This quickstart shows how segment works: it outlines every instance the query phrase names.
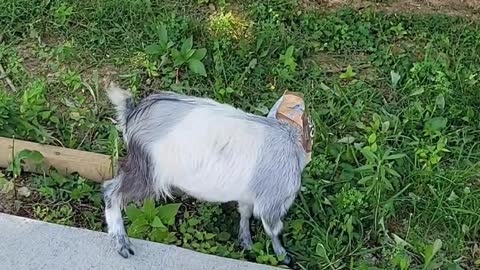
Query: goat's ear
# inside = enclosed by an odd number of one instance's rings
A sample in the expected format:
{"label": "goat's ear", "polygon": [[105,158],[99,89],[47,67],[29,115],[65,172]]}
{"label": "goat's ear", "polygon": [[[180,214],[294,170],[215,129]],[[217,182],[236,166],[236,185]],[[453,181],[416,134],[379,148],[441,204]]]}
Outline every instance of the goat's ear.
{"label": "goat's ear", "polygon": [[269,118],[275,118],[276,120],[276,115],[280,105],[282,102],[284,98],[283,94],[276,102],[273,106],[269,112],[267,116]]}

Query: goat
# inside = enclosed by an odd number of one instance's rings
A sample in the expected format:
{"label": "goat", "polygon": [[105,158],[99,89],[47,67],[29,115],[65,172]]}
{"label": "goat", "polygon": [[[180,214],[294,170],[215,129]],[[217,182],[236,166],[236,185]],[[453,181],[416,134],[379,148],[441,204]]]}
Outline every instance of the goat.
{"label": "goat", "polygon": [[239,239],[241,246],[249,250],[253,244],[250,229],[250,220],[252,216],[260,219],[267,234],[271,237],[275,254],[285,256],[284,264],[292,260],[282,245],[279,236],[283,228],[282,219],[294,201],[301,185],[301,175],[304,168],[309,161],[309,156],[302,143],[302,129],[288,122],[274,117],[281,100],[278,100],[268,117],[250,114],[225,104],[218,103],[210,99],[187,96],[170,92],[162,92],[148,96],[135,105],[131,93],[120,88],[111,82],[107,91],[110,100],[116,108],[119,128],[122,132],[127,151],[126,159],[120,162],[116,176],[112,179],[105,182],[103,187],[106,220],[109,234],[113,237],[117,252],[125,258],[135,254],[124,227],[121,210],[129,201],[139,201],[149,196],[168,198],[172,196],[172,189],[178,189],[195,198],[211,202],[238,202],[238,210],[240,214]]}

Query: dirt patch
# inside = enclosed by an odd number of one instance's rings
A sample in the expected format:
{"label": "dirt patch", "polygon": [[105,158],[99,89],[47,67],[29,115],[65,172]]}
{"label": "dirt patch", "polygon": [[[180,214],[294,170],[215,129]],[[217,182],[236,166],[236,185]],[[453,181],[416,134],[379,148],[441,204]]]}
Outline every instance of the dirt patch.
{"label": "dirt patch", "polygon": [[[0,193],[0,212],[3,213],[22,216],[30,218],[34,217],[33,216],[33,206],[35,202],[40,200],[37,193],[32,191],[32,186],[28,184],[28,180],[25,178],[19,178],[13,182],[14,184],[14,190],[6,194],[4,193]],[[31,193],[28,197],[21,196],[17,191],[24,186],[29,189]]]}
{"label": "dirt patch", "polygon": [[306,9],[315,8],[325,10],[334,10],[343,7],[351,7],[357,9],[372,8],[377,11],[383,11],[390,14],[406,13],[423,14],[431,14],[436,13],[454,16],[460,16],[475,19],[480,18],[480,0],[390,0],[378,1],[356,0],[302,0],[301,3]]}
{"label": "dirt patch", "polygon": [[22,57],[24,66],[30,75],[31,74],[42,75],[46,75],[49,69],[46,62],[45,61],[41,61],[34,55],[34,51],[38,48],[33,44],[21,44],[16,48],[21,57]]}
{"label": "dirt patch", "polygon": [[369,81],[378,79],[378,75],[375,72],[370,63],[366,54],[360,53],[353,55],[338,55],[320,52],[317,52],[314,56],[310,58],[305,60],[306,66],[310,65],[321,66],[323,71],[329,76],[338,75],[346,71],[348,65],[351,65],[354,71],[358,74],[360,78]]}

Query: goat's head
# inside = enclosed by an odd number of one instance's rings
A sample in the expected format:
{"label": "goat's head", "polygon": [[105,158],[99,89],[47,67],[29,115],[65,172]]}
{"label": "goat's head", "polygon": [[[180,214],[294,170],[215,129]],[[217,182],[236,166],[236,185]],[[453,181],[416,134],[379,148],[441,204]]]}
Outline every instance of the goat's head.
{"label": "goat's head", "polygon": [[306,153],[306,161],[308,164],[311,160],[314,132],[314,125],[312,120],[305,107],[304,97],[302,93],[296,92],[285,91],[285,93],[279,98],[270,111],[267,117],[277,119],[299,127],[302,132],[300,140]]}

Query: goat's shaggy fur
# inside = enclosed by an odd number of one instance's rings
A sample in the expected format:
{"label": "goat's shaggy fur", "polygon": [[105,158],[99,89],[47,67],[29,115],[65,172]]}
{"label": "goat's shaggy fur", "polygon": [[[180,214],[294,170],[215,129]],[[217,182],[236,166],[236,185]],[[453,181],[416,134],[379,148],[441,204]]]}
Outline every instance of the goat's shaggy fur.
{"label": "goat's shaggy fur", "polygon": [[125,231],[122,219],[121,210],[128,202],[141,200],[149,196],[170,197],[172,188],[177,188],[195,198],[212,202],[238,201],[241,216],[239,237],[243,247],[250,248],[252,244],[250,229],[250,219],[252,215],[261,219],[267,233],[272,239],[274,251],[279,255],[287,255],[279,239],[279,235],[282,229],[282,218],[292,204],[301,185],[301,173],[306,164],[305,152],[299,139],[301,131],[296,127],[278,120],[246,113],[227,105],[208,99],[185,96],[169,92],[164,92],[146,97],[135,107],[131,94],[112,84],[108,92],[110,100],[116,106],[119,126],[122,131],[128,152],[126,159],[119,163],[118,172],[114,179],[107,181],[104,185],[105,212],[109,233],[114,237],[117,251],[124,257],[128,257],[134,253]]}

